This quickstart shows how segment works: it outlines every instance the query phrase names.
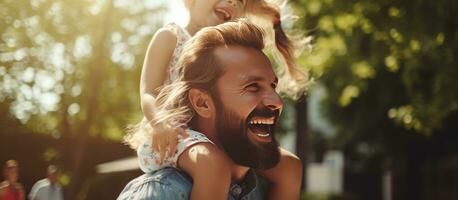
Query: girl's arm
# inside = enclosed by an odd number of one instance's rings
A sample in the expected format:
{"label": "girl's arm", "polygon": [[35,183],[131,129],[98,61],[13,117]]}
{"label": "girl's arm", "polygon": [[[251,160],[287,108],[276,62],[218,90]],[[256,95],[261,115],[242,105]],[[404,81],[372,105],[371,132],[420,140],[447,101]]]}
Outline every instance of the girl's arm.
{"label": "girl's arm", "polygon": [[163,84],[166,78],[167,72],[167,68],[173,54],[175,48],[176,42],[176,35],[171,31],[165,28],[161,28],[156,32],[151,41],[148,47],[145,58],[141,73],[140,88],[141,107],[144,115],[148,121],[152,120],[154,115],[153,110],[154,112],[155,97],[157,93],[156,89]]}
{"label": "girl's arm", "polygon": [[267,179],[272,184],[268,191],[267,196],[269,200],[296,200],[300,198],[301,186],[303,174],[303,168],[301,160],[295,155],[280,147],[281,160],[274,168],[267,170],[262,171],[258,171],[258,173]]}
{"label": "girl's arm", "polygon": [[[170,30],[165,28],[161,28],[154,35],[148,47],[141,73],[140,88],[141,108],[146,119],[149,123],[153,119],[154,115],[156,97],[157,93],[156,89],[163,84],[167,76],[168,65],[173,55],[177,40],[175,33]],[[159,152],[161,158],[160,163],[165,158],[166,150],[168,146],[171,152],[175,151],[177,143],[177,134],[172,134],[176,131],[180,132],[179,130],[161,129],[160,127],[156,127],[156,131],[152,134],[153,144],[152,146],[155,151]]]}
{"label": "girl's arm", "polygon": [[190,200],[227,200],[231,179],[231,172],[229,167],[230,163],[229,158],[215,146],[210,143],[199,143],[190,147],[181,154],[178,160],[178,167],[188,173],[193,178],[193,185]]}

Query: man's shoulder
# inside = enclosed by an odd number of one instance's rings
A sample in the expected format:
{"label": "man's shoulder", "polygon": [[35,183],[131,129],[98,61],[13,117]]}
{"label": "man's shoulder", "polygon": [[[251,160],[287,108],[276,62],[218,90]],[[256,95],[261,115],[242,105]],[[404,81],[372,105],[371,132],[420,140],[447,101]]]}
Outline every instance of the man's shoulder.
{"label": "man's shoulder", "polygon": [[190,177],[183,172],[175,168],[164,168],[150,174],[144,174],[136,178],[128,183],[118,197],[118,200],[127,199],[188,199],[192,188],[192,181]]}
{"label": "man's shoulder", "polygon": [[39,187],[37,188],[45,187],[50,185],[50,182],[45,178],[46,179],[42,179],[36,182],[33,186],[34,187]]}

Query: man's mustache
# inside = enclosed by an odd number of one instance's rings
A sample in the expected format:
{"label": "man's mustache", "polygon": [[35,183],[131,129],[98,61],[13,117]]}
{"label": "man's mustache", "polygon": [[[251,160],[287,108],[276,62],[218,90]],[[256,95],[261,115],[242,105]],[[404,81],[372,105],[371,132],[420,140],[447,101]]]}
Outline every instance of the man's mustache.
{"label": "man's mustache", "polygon": [[278,109],[274,110],[270,109],[267,107],[258,107],[260,108],[255,108],[249,115],[247,118],[249,120],[253,117],[258,117],[269,118],[274,117],[275,120],[274,121],[276,122],[279,116],[279,111]]}

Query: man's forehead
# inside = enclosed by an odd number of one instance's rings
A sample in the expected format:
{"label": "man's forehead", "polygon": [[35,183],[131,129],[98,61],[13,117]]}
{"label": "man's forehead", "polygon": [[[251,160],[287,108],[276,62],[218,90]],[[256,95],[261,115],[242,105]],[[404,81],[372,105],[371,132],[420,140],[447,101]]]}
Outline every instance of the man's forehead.
{"label": "man's forehead", "polygon": [[[214,50],[215,54],[218,58],[220,60],[228,62],[247,61],[251,61],[266,62],[270,64],[269,60],[261,50],[252,47],[237,45],[224,45],[226,46],[222,46],[218,47]],[[249,59],[251,58],[258,58],[256,59]],[[240,58],[238,59],[233,59],[235,58]],[[244,60],[247,58],[249,60]]]}
{"label": "man's forehead", "polygon": [[265,79],[267,80],[276,81],[277,78],[273,71],[272,66],[269,60],[262,51],[258,50],[258,49],[240,46],[224,46],[226,47],[217,48],[215,51],[216,57],[217,55],[219,61],[223,68],[223,74],[229,74],[233,77],[239,79],[237,80],[246,81],[256,79],[260,81]]}

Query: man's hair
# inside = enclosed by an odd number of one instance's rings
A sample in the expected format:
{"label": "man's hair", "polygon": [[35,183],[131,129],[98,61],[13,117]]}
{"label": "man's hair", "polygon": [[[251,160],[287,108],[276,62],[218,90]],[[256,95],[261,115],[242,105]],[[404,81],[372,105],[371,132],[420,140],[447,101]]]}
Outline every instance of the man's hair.
{"label": "man's hair", "polygon": [[9,170],[13,168],[18,168],[18,162],[15,160],[10,160],[6,161],[3,167],[3,175],[6,176],[6,174],[8,171]]}
{"label": "man's hair", "polygon": [[50,174],[55,173],[59,170],[58,169],[55,165],[49,165],[47,168],[47,173]]}
{"label": "man's hair", "polygon": [[[162,87],[156,99],[156,106],[154,118],[151,122],[144,120],[135,127],[131,127],[128,134],[125,138],[125,142],[129,144],[132,148],[137,148],[145,139],[149,139],[154,127],[160,124],[164,127],[173,129],[178,127],[183,128],[187,128],[194,115],[194,112],[188,98],[188,93],[191,88],[199,89],[210,92],[211,88],[216,84],[217,79],[221,76],[223,68],[217,57],[214,53],[215,49],[222,46],[239,46],[253,48],[262,51],[264,47],[264,38],[262,30],[255,25],[243,19],[237,21],[225,23],[217,26],[204,28],[195,35],[192,40],[187,43],[178,63],[180,77],[170,84]],[[153,127],[149,126],[153,123]]]}
{"label": "man's hair", "polygon": [[9,160],[5,162],[4,169],[15,167],[18,167],[18,162],[15,160]]}

